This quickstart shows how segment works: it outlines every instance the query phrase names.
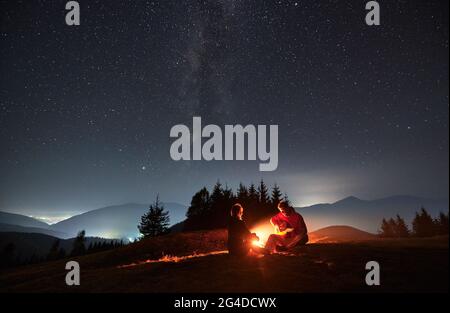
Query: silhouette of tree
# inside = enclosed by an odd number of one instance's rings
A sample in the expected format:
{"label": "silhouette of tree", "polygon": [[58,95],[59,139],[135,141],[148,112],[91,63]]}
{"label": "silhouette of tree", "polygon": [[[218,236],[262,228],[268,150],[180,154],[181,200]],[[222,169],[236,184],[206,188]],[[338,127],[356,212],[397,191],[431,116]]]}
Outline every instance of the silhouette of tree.
{"label": "silhouette of tree", "polygon": [[159,200],[159,196],[157,196],[156,201],[149,207],[149,211],[141,217],[141,222],[138,228],[141,234],[145,237],[153,237],[162,235],[168,233],[169,219],[169,213],[164,211],[164,207]]}
{"label": "silhouette of tree", "polygon": [[217,181],[213,188],[213,190],[211,194],[211,203],[213,207],[215,206],[223,200],[223,192],[222,183],[221,185],[220,181]]}
{"label": "silhouette of tree", "polygon": [[436,234],[439,235],[448,235],[449,233],[449,215],[442,212],[440,212],[439,216],[436,220],[435,222]]}
{"label": "silhouette of tree", "polygon": [[259,198],[258,193],[254,184],[252,182],[248,189],[249,199],[251,203],[251,205],[256,205],[259,200]]}
{"label": "silhouette of tree", "polygon": [[226,185],[224,189],[223,190],[223,201],[219,206],[218,216],[220,225],[220,227],[225,227],[227,224],[228,217],[230,213],[230,209],[235,202],[236,202],[236,198],[231,188],[230,188]]}
{"label": "silhouette of tree", "polygon": [[209,215],[207,215],[209,219],[204,221],[205,223],[202,228],[204,229],[208,229],[225,227],[227,223],[230,208],[235,200],[234,194],[231,189],[226,186],[223,188],[221,183],[218,181],[213,188],[211,195],[211,211]]}
{"label": "silhouette of tree", "polygon": [[211,208],[211,199],[210,194],[207,188],[203,186],[203,188],[194,194],[191,200],[191,202],[186,214],[186,220],[182,224],[182,231],[190,231],[195,230],[202,229],[202,223],[204,223],[203,219],[210,210]]}
{"label": "silhouette of tree", "polygon": [[193,196],[190,206],[187,213],[187,218],[183,223],[183,231],[187,231],[205,229],[221,228],[226,226],[232,205],[237,202],[243,205],[245,219],[248,225],[252,225],[260,220],[278,212],[277,206],[282,197],[282,192],[276,183],[270,197],[268,190],[262,179],[257,189],[252,182],[248,188],[244,184],[240,183],[235,195],[232,189],[225,185],[225,188],[219,181],[215,184],[211,193],[209,193],[206,187],[203,188]]}
{"label": "silhouette of tree", "polygon": [[393,231],[391,223],[389,223],[384,217],[383,219],[380,228],[380,229],[379,233],[381,237],[389,238],[394,236],[394,231]]}
{"label": "silhouette of tree", "polygon": [[269,199],[268,189],[266,185],[263,180],[261,180],[257,190],[258,194],[259,204],[264,206],[268,204],[270,200]]}
{"label": "silhouette of tree", "polygon": [[391,217],[388,221],[389,226],[391,233],[391,237],[396,237],[396,229],[397,225],[395,220],[392,218]]}
{"label": "silhouette of tree", "polygon": [[52,245],[47,255],[46,260],[49,261],[57,260],[60,256],[60,240],[58,239],[56,239]]}
{"label": "silhouette of tree", "polygon": [[85,230],[83,230],[79,232],[73,243],[73,248],[71,254],[71,256],[77,256],[85,254],[86,250],[85,245]]}
{"label": "silhouette of tree", "polygon": [[0,263],[1,267],[9,267],[15,265],[15,257],[14,259],[16,247],[14,243],[10,242],[4,246],[0,254]]}
{"label": "silhouette of tree", "polygon": [[272,207],[276,209],[280,201],[282,200],[283,196],[278,185],[275,183],[272,189],[271,197],[271,201]]}
{"label": "silhouette of tree", "polygon": [[435,224],[432,218],[426,210],[425,208],[422,208],[419,214],[416,211],[416,214],[412,224],[413,226],[413,232],[414,236],[419,237],[429,237],[435,235]]}
{"label": "silhouette of tree", "polygon": [[246,220],[249,225],[255,222],[259,219],[261,215],[261,211],[258,204],[259,200],[258,192],[254,183],[251,183],[249,187],[248,188],[248,201],[246,204],[245,208]]}
{"label": "silhouette of tree", "polygon": [[394,228],[395,237],[407,237],[410,235],[410,231],[403,218],[402,218],[397,214],[395,222],[395,230]]}
{"label": "silhouette of tree", "polygon": [[192,218],[196,216],[199,216],[208,211],[209,211],[211,204],[210,196],[209,192],[206,187],[204,187],[192,197],[191,203],[186,214],[187,218]]}
{"label": "silhouette of tree", "polygon": [[245,205],[247,204],[249,199],[249,195],[247,187],[241,183],[240,183],[238,188],[236,198],[237,196],[237,201],[243,205]]}

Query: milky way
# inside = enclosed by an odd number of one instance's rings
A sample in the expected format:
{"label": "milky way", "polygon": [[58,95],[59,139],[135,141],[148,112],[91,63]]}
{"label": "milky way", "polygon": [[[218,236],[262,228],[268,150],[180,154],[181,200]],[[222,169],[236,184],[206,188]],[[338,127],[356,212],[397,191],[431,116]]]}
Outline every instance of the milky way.
{"label": "milky way", "polygon": [[[365,1],[238,1],[216,0],[192,1],[80,1],[82,25],[68,27],[65,23],[65,1],[12,1],[1,1],[0,92],[0,210],[42,215],[79,212],[110,204],[129,202],[151,202],[157,193],[165,200],[188,204],[193,193],[204,185],[211,186],[219,179],[230,186],[265,179],[270,185],[276,181],[297,205],[333,200],[350,195],[370,198],[399,194],[411,194],[430,197],[448,197],[448,1],[385,1],[381,3],[381,26],[370,27],[365,24]],[[193,115],[200,116],[205,123],[223,124],[279,124],[279,168],[274,173],[261,173],[253,162],[174,162],[169,155],[170,142],[169,131],[173,125],[191,123]]]}

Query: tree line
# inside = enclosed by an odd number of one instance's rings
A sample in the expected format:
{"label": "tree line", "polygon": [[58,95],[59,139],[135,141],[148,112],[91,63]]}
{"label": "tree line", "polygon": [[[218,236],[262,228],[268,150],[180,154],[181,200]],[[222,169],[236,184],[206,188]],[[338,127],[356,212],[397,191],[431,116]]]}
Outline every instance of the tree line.
{"label": "tree line", "polygon": [[124,245],[123,241],[113,240],[108,241],[103,239],[96,241],[92,241],[86,248],[86,240],[85,231],[83,230],[78,233],[73,242],[71,251],[68,254],[65,249],[61,245],[61,239],[56,239],[51,246],[46,256],[39,256],[34,253],[29,257],[24,259],[17,253],[15,244],[13,242],[6,244],[0,252],[0,266],[1,268],[33,264],[49,261],[53,261],[65,258],[66,257],[72,257],[109,250],[120,247]]}
{"label": "tree line", "polygon": [[449,231],[449,215],[441,212],[438,217],[434,218],[429,214],[425,208],[421,208],[420,212],[416,212],[415,216],[412,222],[412,228],[410,229],[404,219],[398,215],[394,218],[387,219],[383,219],[380,226],[379,235],[386,238],[391,238],[418,237],[429,237],[441,235],[448,235]]}
{"label": "tree line", "polygon": [[241,183],[235,193],[228,185],[223,186],[219,180],[214,186],[211,193],[205,186],[193,196],[186,215],[186,219],[183,226],[184,231],[221,228],[226,227],[231,206],[235,203],[240,203],[244,208],[244,213],[246,222],[251,225],[268,216],[278,213],[277,205],[282,200],[289,201],[287,195],[282,193],[279,186],[276,183],[270,190],[262,179],[258,185],[251,183],[248,187]]}
{"label": "tree line", "polygon": [[[277,205],[282,200],[289,202],[287,195],[282,193],[279,186],[276,183],[270,190],[262,179],[258,185],[251,183],[248,187],[241,183],[235,193],[228,185],[223,186],[219,181],[214,185],[211,192],[205,187],[194,194],[186,214],[186,219],[183,223],[183,231],[188,231],[214,229],[226,227],[232,205],[239,202],[245,209],[244,213],[247,224],[252,225],[257,222],[266,217],[278,213]],[[164,206],[159,200],[159,196],[157,196],[156,201],[150,205],[148,212],[141,217],[141,221],[137,227],[143,238],[159,236],[166,234],[170,231],[169,226],[169,213],[165,211]]]}

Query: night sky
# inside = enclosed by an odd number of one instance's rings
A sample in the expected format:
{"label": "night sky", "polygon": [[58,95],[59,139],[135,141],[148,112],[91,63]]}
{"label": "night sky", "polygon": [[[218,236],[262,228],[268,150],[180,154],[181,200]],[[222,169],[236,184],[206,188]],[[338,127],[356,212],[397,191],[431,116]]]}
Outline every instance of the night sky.
{"label": "night sky", "polygon": [[[365,1],[345,0],[308,0],[286,1],[236,0],[168,1],[80,0],[81,26],[65,25],[65,0],[1,1],[0,90],[0,210],[56,219],[108,205],[130,202],[150,203],[158,192],[163,201],[188,204],[194,192],[205,185],[211,187],[218,179],[234,189],[240,181],[248,184],[263,179],[270,185],[277,182],[297,206],[333,201],[352,195],[367,199],[403,194],[448,199],[449,177],[449,84],[448,0],[381,1],[381,26],[370,27],[365,24]],[[258,161],[173,161],[170,156],[170,128],[178,123],[192,127],[192,116],[201,116],[203,124],[279,125],[279,166],[275,172],[259,172]]]}

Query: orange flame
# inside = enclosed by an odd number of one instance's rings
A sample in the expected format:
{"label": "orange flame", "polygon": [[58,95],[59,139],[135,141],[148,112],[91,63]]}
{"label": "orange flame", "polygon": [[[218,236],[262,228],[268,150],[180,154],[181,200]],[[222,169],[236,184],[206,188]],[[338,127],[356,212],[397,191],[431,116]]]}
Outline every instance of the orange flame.
{"label": "orange flame", "polygon": [[268,222],[264,222],[259,224],[252,228],[251,232],[256,234],[259,237],[259,241],[254,241],[253,244],[257,246],[264,247],[270,235],[274,233],[274,229],[272,225]]}

